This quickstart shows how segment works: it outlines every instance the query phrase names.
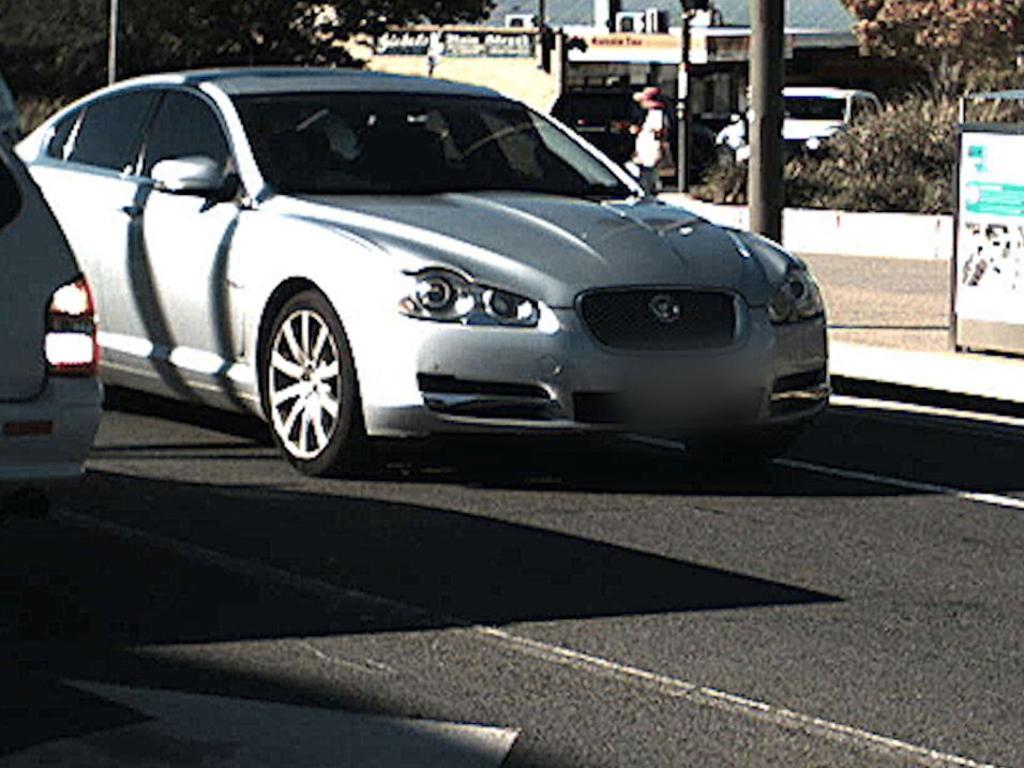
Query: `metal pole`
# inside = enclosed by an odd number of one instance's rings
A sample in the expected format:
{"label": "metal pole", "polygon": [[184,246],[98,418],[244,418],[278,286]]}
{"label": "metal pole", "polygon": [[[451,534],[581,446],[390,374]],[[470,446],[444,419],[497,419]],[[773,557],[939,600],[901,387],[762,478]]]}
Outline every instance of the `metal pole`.
{"label": "metal pole", "polygon": [[109,19],[108,56],[108,84],[113,84],[117,78],[117,43],[119,8],[119,0],[110,0]]}
{"label": "metal pole", "polygon": [[546,0],[538,0],[538,11],[536,20],[537,40],[540,52],[540,69],[546,73],[550,73],[552,69],[551,54],[552,36],[546,25],[547,11]]}
{"label": "metal pole", "polygon": [[784,197],[782,129],[783,115],[784,39],[784,0],[750,0],[750,12],[752,23],[749,67],[751,91],[750,144],[751,154],[748,176],[748,194],[750,202],[750,226],[752,230],[776,241],[781,241]]}
{"label": "metal pole", "polygon": [[688,147],[689,125],[689,60],[691,29],[691,15],[684,3],[682,14],[681,41],[681,62],[678,76],[676,120],[677,130],[677,189],[682,192],[688,191]]}

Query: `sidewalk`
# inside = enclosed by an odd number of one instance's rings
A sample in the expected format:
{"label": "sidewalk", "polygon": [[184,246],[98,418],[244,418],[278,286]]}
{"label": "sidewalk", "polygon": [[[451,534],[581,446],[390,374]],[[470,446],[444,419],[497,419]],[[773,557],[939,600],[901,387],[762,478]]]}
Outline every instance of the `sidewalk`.
{"label": "sidewalk", "polygon": [[[836,390],[853,392],[890,390],[894,398],[945,395],[945,403],[955,407],[958,400],[975,409],[1024,404],[1024,358],[997,355],[952,352],[949,327],[950,269],[947,261],[923,261],[845,256],[802,254],[822,286],[829,312],[830,366]],[[1002,401],[986,403],[977,400]]]}

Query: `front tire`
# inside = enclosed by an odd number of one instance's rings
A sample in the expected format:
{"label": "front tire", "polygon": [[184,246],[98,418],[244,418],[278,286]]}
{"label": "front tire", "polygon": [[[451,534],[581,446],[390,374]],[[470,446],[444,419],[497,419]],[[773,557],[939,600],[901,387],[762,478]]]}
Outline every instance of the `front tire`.
{"label": "front tire", "polygon": [[324,295],[316,290],[305,290],[290,298],[276,315],[261,356],[262,397],[264,410],[275,442],[289,462],[303,474],[314,476],[334,475],[348,471],[366,459],[366,443],[353,356],[340,319]]}

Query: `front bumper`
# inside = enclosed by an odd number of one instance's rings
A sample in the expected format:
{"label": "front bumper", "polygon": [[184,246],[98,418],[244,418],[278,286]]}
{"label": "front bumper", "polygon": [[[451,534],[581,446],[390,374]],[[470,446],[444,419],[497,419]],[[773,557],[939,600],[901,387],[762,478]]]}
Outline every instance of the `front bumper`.
{"label": "front bumper", "polygon": [[97,378],[53,378],[49,379],[41,395],[31,401],[14,403],[0,403],[0,492],[5,493],[25,487],[49,487],[73,481],[82,476],[84,462],[100,422],[102,403],[102,388]]}
{"label": "front bumper", "polygon": [[613,431],[684,431],[688,429],[784,424],[809,418],[826,407],[829,395],[825,318],[784,326],[772,326],[763,310],[748,310],[734,346],[710,352],[623,352],[602,347],[589,333],[574,310],[548,310],[538,329],[471,327],[401,318],[388,329],[388,343],[361,344],[355,351],[367,431],[370,435],[399,437],[449,433],[571,433]]}

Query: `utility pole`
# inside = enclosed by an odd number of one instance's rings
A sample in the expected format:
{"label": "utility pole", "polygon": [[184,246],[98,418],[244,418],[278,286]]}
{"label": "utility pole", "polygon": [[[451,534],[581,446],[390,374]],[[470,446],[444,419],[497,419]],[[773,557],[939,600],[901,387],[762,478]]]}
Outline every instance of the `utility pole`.
{"label": "utility pole", "polygon": [[537,36],[537,40],[540,47],[540,69],[546,73],[552,72],[552,60],[551,60],[553,41],[553,35],[547,24],[547,5],[546,0],[538,0],[538,11],[536,19]]}
{"label": "utility pole", "polygon": [[784,0],[750,0],[751,32],[749,75],[751,90],[750,141],[751,154],[748,175],[748,195],[750,203],[750,229],[778,242],[782,239],[782,217],[784,197],[782,129],[783,117],[784,37]]}
{"label": "utility pole", "polygon": [[689,91],[691,28],[692,11],[684,0],[682,11],[681,44],[681,62],[678,75],[676,115],[677,137],[677,188],[681,193],[689,190],[688,170],[689,112]]}
{"label": "utility pole", "polygon": [[108,84],[113,84],[117,78],[117,41],[119,21],[119,0],[110,0],[109,17],[108,58]]}

